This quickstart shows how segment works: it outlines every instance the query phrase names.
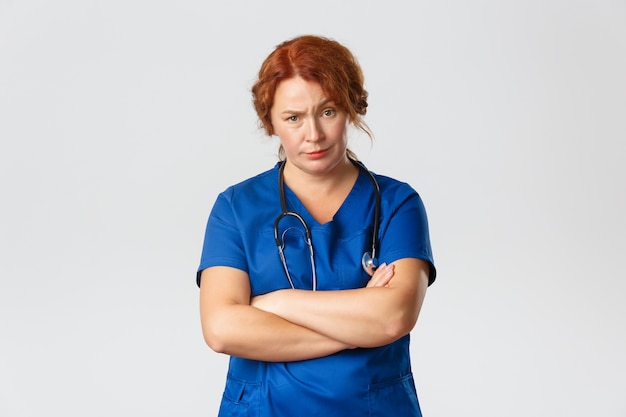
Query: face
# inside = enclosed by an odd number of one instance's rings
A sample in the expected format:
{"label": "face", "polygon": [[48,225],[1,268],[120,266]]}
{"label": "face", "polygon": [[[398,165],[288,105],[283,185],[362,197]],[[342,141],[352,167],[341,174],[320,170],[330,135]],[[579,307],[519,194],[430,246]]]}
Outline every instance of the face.
{"label": "face", "polygon": [[270,113],[272,125],[275,133],[280,139],[286,155],[287,163],[285,169],[297,168],[301,171],[311,175],[319,176],[328,175],[342,168],[342,164],[348,162],[346,157],[347,139],[347,124],[348,118],[346,112],[338,108],[334,102],[327,98],[319,84],[315,82],[306,81],[299,77],[295,77],[281,82],[276,89],[273,106]]}

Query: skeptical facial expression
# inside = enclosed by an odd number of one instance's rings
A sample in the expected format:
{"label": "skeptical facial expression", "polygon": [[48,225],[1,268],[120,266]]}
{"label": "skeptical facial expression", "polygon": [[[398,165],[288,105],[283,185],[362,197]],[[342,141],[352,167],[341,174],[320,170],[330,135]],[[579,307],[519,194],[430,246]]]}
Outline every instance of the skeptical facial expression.
{"label": "skeptical facial expression", "polygon": [[333,101],[328,98],[318,83],[313,81],[307,81],[299,77],[283,80],[277,87],[270,115],[275,134],[279,137],[286,154],[287,164],[291,164],[303,171],[313,175],[322,175],[331,173],[339,164],[346,161],[347,135],[348,116],[346,112],[339,108]]}

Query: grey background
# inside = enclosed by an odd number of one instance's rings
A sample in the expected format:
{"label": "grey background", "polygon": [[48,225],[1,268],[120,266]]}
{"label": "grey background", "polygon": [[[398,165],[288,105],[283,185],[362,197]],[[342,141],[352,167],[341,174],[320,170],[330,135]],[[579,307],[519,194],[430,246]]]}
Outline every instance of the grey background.
{"label": "grey background", "polygon": [[0,416],[203,416],[216,414],[228,359],[209,350],[201,336],[194,279],[207,215],[219,190],[274,165],[277,141],[259,133],[248,92],[261,61],[280,41],[302,33],[326,34],[348,45],[361,61],[371,99],[366,119],[377,137],[373,145],[355,133],[352,146],[371,169],[409,182],[421,193],[428,211],[439,279],[429,292],[413,338],[414,372],[425,416],[626,416],[625,275],[623,265],[625,249],[626,1],[504,1],[384,2],[190,1],[0,1]]}

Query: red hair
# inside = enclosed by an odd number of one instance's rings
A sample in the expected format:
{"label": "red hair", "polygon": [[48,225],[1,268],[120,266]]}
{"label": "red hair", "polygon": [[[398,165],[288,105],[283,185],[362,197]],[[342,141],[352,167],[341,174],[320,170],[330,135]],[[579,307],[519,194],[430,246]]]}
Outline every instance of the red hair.
{"label": "red hair", "polygon": [[313,81],[319,83],[324,93],[348,114],[348,119],[352,124],[365,132],[371,138],[372,134],[361,117],[366,114],[368,93],[364,88],[364,79],[362,71],[358,62],[349,49],[337,42],[328,38],[310,35],[304,35],[286,41],[278,45],[272,53],[265,59],[258,73],[258,79],[252,88],[253,103],[261,124],[269,137],[275,133],[271,123],[270,112],[274,102],[274,96],[278,84],[284,80],[298,76],[307,81]]}

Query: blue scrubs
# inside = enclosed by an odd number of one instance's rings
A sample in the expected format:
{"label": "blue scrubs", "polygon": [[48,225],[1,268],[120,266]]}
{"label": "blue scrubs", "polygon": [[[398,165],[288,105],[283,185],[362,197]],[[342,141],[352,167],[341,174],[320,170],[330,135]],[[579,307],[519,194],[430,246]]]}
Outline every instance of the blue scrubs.
{"label": "blue scrubs", "polygon": [[[266,362],[231,357],[219,416],[293,417],[298,415],[331,417],[368,416],[421,416],[411,369],[409,346],[410,335],[406,335],[393,343],[376,348],[360,348],[342,351],[322,358],[292,362]],[[278,254],[274,238],[274,221],[281,212],[278,184],[278,163],[274,168],[229,188],[219,195],[208,219],[202,255],[197,277],[198,285],[201,270],[213,266],[229,266],[248,272],[252,296],[290,287]],[[331,222],[320,224],[313,218],[291,190],[285,185],[287,208],[300,214],[308,224],[312,234],[319,290],[338,290],[364,287],[370,278],[361,267],[362,253],[370,251],[375,201],[373,187],[366,175],[361,171],[353,188]],[[426,213],[421,198],[408,184],[375,173],[381,192],[380,241],[377,264],[409,257],[426,260],[431,265],[429,286],[435,277]],[[285,218],[280,224],[279,232],[284,235],[287,264],[296,289],[312,289],[312,278],[308,250],[304,242],[302,226],[295,219]]]}

